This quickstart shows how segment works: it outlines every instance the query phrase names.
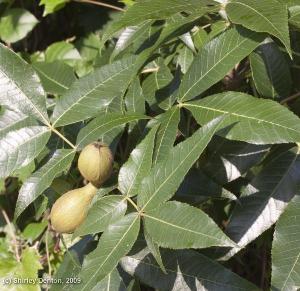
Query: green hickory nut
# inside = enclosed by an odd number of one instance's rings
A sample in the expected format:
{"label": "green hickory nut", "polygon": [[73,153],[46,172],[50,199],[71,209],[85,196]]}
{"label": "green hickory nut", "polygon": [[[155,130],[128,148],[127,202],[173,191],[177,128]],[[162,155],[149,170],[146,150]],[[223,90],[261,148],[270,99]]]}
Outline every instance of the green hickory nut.
{"label": "green hickory nut", "polygon": [[72,233],[76,228],[80,226],[85,219],[86,218],[89,207],[90,204],[98,189],[90,183],[85,186],[81,188],[76,189],[69,191],[64,194],[58,199],[56,201],[52,207],[50,215],[51,224],[53,228],[56,232],[63,233]]}
{"label": "green hickory nut", "polygon": [[113,155],[110,149],[106,144],[99,142],[95,142],[85,146],[79,156],[78,163],[78,168],[82,176],[96,187],[100,187],[111,175],[113,167]]}

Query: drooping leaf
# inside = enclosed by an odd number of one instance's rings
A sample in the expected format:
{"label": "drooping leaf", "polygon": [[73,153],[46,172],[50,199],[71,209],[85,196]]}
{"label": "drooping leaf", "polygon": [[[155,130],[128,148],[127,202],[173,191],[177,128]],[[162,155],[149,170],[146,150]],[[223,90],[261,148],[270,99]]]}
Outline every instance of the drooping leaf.
{"label": "drooping leaf", "polygon": [[130,26],[125,29],[124,30],[119,37],[111,56],[112,59],[116,58],[123,51],[133,43],[131,42],[137,41],[141,35],[142,35],[148,30],[152,23],[152,21],[151,20],[147,20],[142,23],[138,25]]}
{"label": "drooping leaf", "polygon": [[168,154],[170,150],[173,146],[176,138],[180,116],[180,109],[177,107],[173,107],[157,118],[160,124],[155,142],[155,147],[154,151],[153,164],[155,164],[164,159]]}
{"label": "drooping leaf", "polygon": [[[48,120],[48,117],[46,109],[46,101],[45,94],[36,74],[32,68],[22,59],[12,51],[6,47],[0,44],[0,105],[6,105],[27,115],[31,115],[47,124]],[[24,72],[26,72],[26,78],[24,78]]]}
{"label": "drooping leaf", "polygon": [[209,1],[203,1],[199,2],[198,0],[187,0],[183,2],[180,0],[167,0],[163,1],[159,0],[147,0],[137,2],[133,5],[128,8],[119,21],[114,22],[105,32],[103,36],[103,41],[106,42],[112,35],[120,30],[125,27],[137,25],[148,19],[164,19],[170,16],[179,12],[193,12],[197,9],[200,9],[208,4],[212,4],[215,2]]}
{"label": "drooping leaf", "polygon": [[120,195],[110,195],[99,199],[92,205],[88,212],[88,214],[85,220],[76,230],[74,234],[74,237],[78,236],[82,236],[88,234],[92,234],[104,231],[109,225],[115,222],[121,218],[125,214],[127,207],[126,199]]}
{"label": "drooping leaf", "polygon": [[166,273],[166,271],[162,261],[159,245],[156,243],[148,233],[147,229],[145,227],[144,230],[144,237],[148,247],[151,253],[155,259],[161,270],[165,273]]}
{"label": "drooping leaf", "polygon": [[184,107],[191,111],[199,124],[204,124],[216,117],[225,114],[227,115],[226,124],[236,124],[226,133],[226,137],[230,139],[242,141],[255,144],[270,144],[296,142],[300,141],[300,127],[299,118],[286,108],[271,100],[258,99],[243,93],[229,91],[224,93],[216,94],[200,100],[184,104]]}
{"label": "drooping leaf", "polygon": [[8,43],[13,43],[18,41],[22,39],[28,35],[36,25],[38,21],[35,16],[28,11],[22,8],[11,8],[4,11],[1,15],[0,22],[0,38],[4,41]]}
{"label": "drooping leaf", "polygon": [[220,80],[239,62],[249,55],[260,43],[265,37],[263,34],[259,34],[238,26],[227,30],[222,33],[217,37],[213,39],[205,45],[195,57],[188,71],[183,78],[179,90],[178,99],[181,101],[186,101],[192,99],[205,91]]}
{"label": "drooping leaf", "polygon": [[43,86],[46,92],[52,94],[58,94],[58,95],[62,94],[67,90],[68,90],[71,85],[76,79],[74,72],[72,67],[60,61],[56,61],[51,63],[43,62],[38,62],[33,64],[33,68],[35,69],[41,80]]}
{"label": "drooping leaf", "polygon": [[138,235],[140,224],[140,220],[137,213],[133,213],[127,215],[108,227],[100,239],[97,248],[86,257],[83,264],[82,269],[79,275],[82,280],[82,284],[75,286],[74,290],[91,290],[96,284],[98,282],[105,278],[117,265],[120,259],[128,253],[132,247]]}
{"label": "drooping leaf", "polygon": [[70,165],[75,155],[75,151],[66,149],[59,149],[52,155],[48,162],[37,171],[28,179],[25,182],[20,189],[15,211],[15,218],[18,218],[21,213],[38,197],[47,189],[55,178],[70,167]]}
{"label": "drooping leaf", "polygon": [[287,60],[274,42],[269,42],[261,45],[250,56],[250,61],[252,74],[255,85],[257,90],[263,97],[276,98],[288,97],[291,91],[292,82],[290,70]]}
{"label": "drooping leaf", "polygon": [[138,195],[138,204],[142,209],[147,211],[155,208],[172,197],[178,188],[187,172],[193,165],[207,145],[223,121],[222,117],[212,121],[194,133],[192,137],[189,138],[172,149],[166,158],[162,162],[155,165],[147,176],[142,181],[140,191],[140,195]]}
{"label": "drooping leaf", "polygon": [[296,147],[280,154],[265,166],[257,176],[253,179],[248,187],[244,191],[240,200],[240,204],[237,204],[229,222],[226,232],[232,240],[238,244],[238,247],[232,249],[224,258],[227,258],[233,255],[252,241],[273,225],[278,219],[283,212],[291,198],[298,193],[300,184],[300,157]]}
{"label": "drooping leaf", "polygon": [[100,139],[103,141],[107,142],[105,136],[112,132],[118,130],[127,123],[132,121],[142,119],[147,117],[139,114],[128,114],[112,113],[108,113],[104,115],[96,118],[89,123],[82,129],[80,131],[77,137],[77,141],[76,143],[78,148],[80,149],[91,142]]}
{"label": "drooping leaf", "polygon": [[288,21],[288,15],[287,6],[275,0],[262,1],[258,0],[233,0],[226,4],[225,8],[228,15],[231,21],[235,23],[240,24],[252,30],[259,32],[266,32],[278,38],[285,46],[290,55],[292,55],[291,50],[289,34]]}
{"label": "drooping leaf", "polygon": [[128,160],[121,168],[119,173],[118,180],[118,187],[121,192],[125,195],[129,197],[134,196],[139,194],[139,187],[142,180],[149,172],[152,166],[153,153],[154,147],[154,143],[156,135],[157,130],[157,126],[152,129],[139,145],[132,151]]}
{"label": "drooping leaf", "polygon": [[145,112],[145,98],[144,98],[142,89],[140,85],[140,81],[137,77],[132,83],[128,90],[127,95],[126,93],[125,100],[126,110],[131,113],[133,113],[144,114]]}
{"label": "drooping leaf", "polygon": [[94,116],[101,111],[105,110],[106,106],[116,97],[122,95],[127,88],[132,77],[136,70],[136,65],[134,57],[129,57],[97,69],[89,75],[81,78],[72,84],[71,88],[59,99],[53,113],[52,119],[55,126],[60,126],[77,122]]}
{"label": "drooping leaf", "polygon": [[300,233],[300,196],[296,195],[290,203],[276,224],[272,249],[272,280],[271,285],[274,290],[283,290],[287,291],[292,290],[297,290],[300,285],[299,275],[300,271],[300,261],[299,263],[300,253],[299,239]]}
{"label": "drooping leaf", "polygon": [[251,283],[243,279],[220,264],[192,250],[179,250],[175,251],[167,250],[162,251],[163,262],[166,268],[167,274],[164,274],[147,249],[145,249],[135,254],[125,257],[121,260],[121,264],[124,270],[133,276],[137,277],[142,282],[156,289],[161,290],[220,290],[224,291],[241,290],[255,291],[259,289]]}
{"label": "drooping leaf", "polygon": [[15,170],[19,168],[23,167],[27,165],[42,151],[48,140],[50,136],[50,131],[47,127],[37,126],[32,126],[9,132],[0,142],[0,177],[4,178],[8,176]]}
{"label": "drooping leaf", "polygon": [[212,219],[201,210],[187,204],[174,201],[170,201],[165,203],[153,210],[147,211],[144,215],[145,226],[149,234],[157,244],[162,247],[175,249],[194,248],[205,248],[213,246],[234,246],[233,242],[228,238],[226,236],[215,223]]}
{"label": "drooping leaf", "polygon": [[9,108],[2,107],[0,113],[0,138],[3,138],[8,132],[12,131],[25,127],[29,126],[38,125],[37,121],[33,118],[27,116],[20,112],[17,112]]}

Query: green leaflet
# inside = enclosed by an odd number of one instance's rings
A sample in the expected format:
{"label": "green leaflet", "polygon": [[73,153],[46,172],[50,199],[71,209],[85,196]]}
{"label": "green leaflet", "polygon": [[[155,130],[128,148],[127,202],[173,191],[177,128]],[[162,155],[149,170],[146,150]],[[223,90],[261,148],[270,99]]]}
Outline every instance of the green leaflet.
{"label": "green leaflet", "polygon": [[240,24],[252,30],[259,32],[266,32],[271,34],[278,38],[285,46],[291,57],[292,55],[289,35],[288,20],[288,15],[287,6],[275,0],[262,1],[258,0],[232,0],[226,5],[225,9],[231,21],[235,23]]}
{"label": "green leaflet", "polygon": [[272,279],[271,286],[279,290],[289,291],[290,290],[296,290],[300,284],[299,280],[300,264],[299,260],[300,256],[299,235],[300,237],[300,196],[296,195],[292,201],[290,202],[285,211],[279,219],[276,225],[275,230],[272,249]]}
{"label": "green leaflet", "polygon": [[97,69],[88,75],[81,78],[73,83],[70,89],[58,100],[51,118],[55,127],[70,124],[87,119],[94,116],[101,111],[104,111],[109,103],[116,97],[122,95],[127,88],[131,79],[136,72],[137,66],[135,62],[135,57],[129,57]]}
{"label": "green leaflet", "polygon": [[42,151],[48,140],[50,136],[50,132],[49,128],[42,126],[30,126],[32,127],[27,127],[17,130],[9,132],[4,138],[0,140],[0,177],[4,178],[8,176],[15,170],[19,168],[23,167],[27,165]]}
{"label": "green leaflet", "polygon": [[116,267],[120,259],[129,252],[137,238],[140,226],[140,219],[138,213],[133,213],[125,216],[113,224],[109,226],[101,237],[99,242],[97,248],[86,257],[79,275],[82,280],[82,284],[77,285],[74,290],[89,290],[96,285],[96,283],[103,279]]}
{"label": "green leaflet", "polygon": [[[218,94],[207,97],[198,101],[184,103],[184,107],[191,111],[199,124],[204,124],[218,116],[226,114],[227,116],[224,126],[228,125],[228,129],[225,134],[227,138],[255,144],[266,144],[300,142],[300,122],[299,118],[285,107],[271,100],[259,99],[243,93],[227,91],[227,92]],[[230,124],[236,124],[232,128]]]}
{"label": "green leaflet", "polygon": [[225,31],[205,45],[195,57],[189,69],[183,78],[179,89],[178,98],[181,102],[193,99],[208,89],[223,78],[233,67],[252,52],[260,43],[265,37],[264,35],[250,31],[239,26],[237,26]]}
{"label": "green leaflet", "polygon": [[211,218],[210,218],[201,210],[183,203],[173,201],[169,201],[154,210],[150,210],[144,214],[145,226],[149,234],[157,244],[163,247],[175,249],[194,248],[205,248],[213,246],[233,246],[234,244],[219,228]]}
{"label": "green leaflet", "polygon": [[121,168],[119,173],[118,180],[119,190],[125,195],[129,197],[134,196],[139,194],[139,187],[142,180],[149,172],[152,166],[152,160],[154,147],[154,143],[156,135],[157,130],[157,126],[151,129],[151,130],[140,144],[132,151],[128,160]]}
{"label": "green leaflet", "polygon": [[127,209],[127,204],[126,200],[123,196],[119,195],[110,195],[99,199],[92,205],[88,212],[88,214],[85,220],[76,230],[73,237],[82,236],[88,234],[92,234],[104,231],[109,225],[115,222],[122,217],[125,213]]}
{"label": "green leaflet", "polygon": [[[34,71],[23,59],[2,44],[0,44],[0,104],[8,106],[27,115],[31,115],[45,124],[48,124],[48,117],[46,109],[46,98],[44,90],[39,82],[37,74]],[[26,72],[26,76],[24,76],[24,72]]]}
{"label": "green leaflet", "polygon": [[172,197],[184,178],[188,171],[193,165],[207,145],[217,130],[222,125],[223,119],[222,117],[214,120],[195,132],[192,137],[189,138],[172,149],[166,158],[162,162],[155,165],[150,172],[148,176],[143,179],[140,188],[140,194],[138,197],[138,206],[147,211],[156,207]]}

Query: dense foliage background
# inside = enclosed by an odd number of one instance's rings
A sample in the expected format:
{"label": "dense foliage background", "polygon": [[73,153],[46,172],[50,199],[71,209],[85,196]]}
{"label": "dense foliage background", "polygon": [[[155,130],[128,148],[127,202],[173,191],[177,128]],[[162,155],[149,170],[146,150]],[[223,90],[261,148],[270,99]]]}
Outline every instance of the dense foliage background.
{"label": "dense foliage background", "polygon": [[[70,0],[0,0],[0,189],[0,290],[181,290],[297,290],[300,286],[300,155],[300,90],[299,85],[300,53],[300,0],[137,0],[112,1]],[[97,140],[107,143],[114,154],[114,168],[112,177],[98,191],[89,209],[87,220],[72,234],[59,234],[54,231],[49,220],[50,207],[64,192],[86,185],[77,168],[78,154],[85,145]],[[12,280],[22,279],[33,281],[19,284]]]}

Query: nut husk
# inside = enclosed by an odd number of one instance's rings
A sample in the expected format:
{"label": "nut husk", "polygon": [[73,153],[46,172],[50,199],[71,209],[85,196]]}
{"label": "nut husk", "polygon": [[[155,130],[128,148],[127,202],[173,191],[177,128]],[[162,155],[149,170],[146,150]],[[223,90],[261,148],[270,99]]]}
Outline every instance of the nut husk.
{"label": "nut husk", "polygon": [[97,191],[96,187],[90,183],[85,186],[81,188],[75,189],[67,192],[60,197],[54,204],[51,210],[50,217],[51,222],[52,226],[57,232],[64,233],[71,233],[85,220],[90,203],[92,199],[95,195]]}
{"label": "nut husk", "polygon": [[111,151],[109,147],[103,143],[99,142],[95,142],[86,146],[82,151],[79,157],[78,162],[78,168],[82,176],[87,180],[97,187],[100,187],[111,175],[113,167],[113,156]]}

